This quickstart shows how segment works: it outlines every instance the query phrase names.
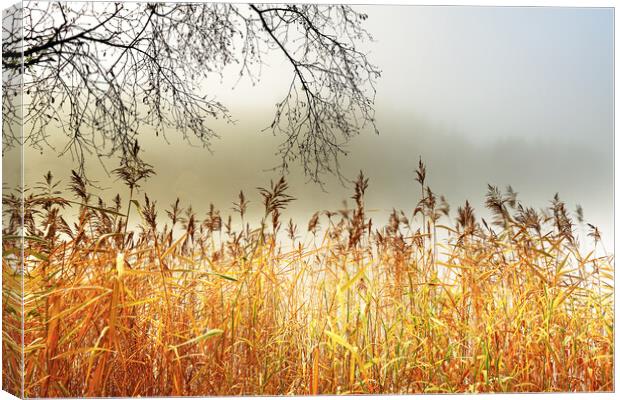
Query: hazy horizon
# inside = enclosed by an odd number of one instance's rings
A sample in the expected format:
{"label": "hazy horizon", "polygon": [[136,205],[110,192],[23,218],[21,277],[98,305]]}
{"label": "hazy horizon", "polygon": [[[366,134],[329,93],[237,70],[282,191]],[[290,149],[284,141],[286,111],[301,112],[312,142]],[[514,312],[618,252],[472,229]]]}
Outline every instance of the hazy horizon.
{"label": "hazy horizon", "polygon": [[[367,208],[379,210],[372,219],[382,220],[393,207],[411,212],[419,199],[419,188],[413,177],[419,156],[428,166],[428,183],[434,191],[447,197],[453,211],[469,199],[480,216],[484,215],[483,200],[487,184],[514,187],[524,204],[544,208],[557,191],[572,212],[578,203],[583,207],[586,221],[601,227],[605,244],[613,244],[613,10],[580,8],[383,6],[356,7],[369,15],[366,26],[376,42],[362,44],[372,62],[383,71],[378,83],[375,108],[379,136],[368,130],[349,142],[348,157],[341,159],[343,175],[353,180],[361,169],[370,180],[366,198]],[[271,123],[277,103],[285,93],[292,71],[275,50],[265,57],[261,81],[254,86],[244,79],[231,90],[237,80],[237,73],[205,83],[205,91],[227,106],[237,123],[230,125],[215,120],[213,126],[221,138],[213,142],[213,154],[182,141],[171,129],[166,133],[169,143],[145,130],[140,137],[145,161],[153,165],[157,173],[143,185],[143,191],[158,202],[158,207],[167,207],[178,196],[203,218],[212,202],[226,214],[240,189],[248,195],[254,215],[262,214],[256,187],[267,186],[281,174],[268,169],[278,164],[277,145],[284,139],[261,131]],[[340,208],[342,200],[350,198],[353,186],[343,187],[335,177],[325,176],[325,191],[305,177],[298,165],[292,165],[287,178],[295,200],[284,215],[295,217],[301,229],[316,210]],[[33,185],[48,169],[66,183],[74,165],[69,155],[59,158],[54,151],[26,149],[25,172],[26,184]],[[106,174],[96,160],[90,160],[89,177],[112,189],[102,195],[109,201],[116,192],[127,194],[122,184]],[[106,164],[110,170],[117,167],[113,158]],[[50,143],[65,143],[55,135]]]}

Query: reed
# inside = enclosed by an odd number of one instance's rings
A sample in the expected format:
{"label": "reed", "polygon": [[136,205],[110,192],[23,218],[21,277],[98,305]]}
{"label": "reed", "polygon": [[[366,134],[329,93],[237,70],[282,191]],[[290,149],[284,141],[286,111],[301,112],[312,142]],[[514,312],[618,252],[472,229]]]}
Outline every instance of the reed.
{"label": "reed", "polygon": [[[354,187],[354,209],[316,212],[307,223],[290,220],[281,230],[282,213],[295,202],[284,178],[259,191],[265,216],[257,227],[245,221],[251,203],[241,191],[230,216],[212,206],[203,220],[179,200],[161,214],[151,198],[134,199],[134,188],[152,172],[147,164],[116,173],[131,183],[132,197],[124,202],[117,196],[109,204],[90,193],[77,173],[72,177],[68,199],[49,173],[37,187],[24,191],[25,285],[24,314],[19,309],[20,272],[15,266],[19,256],[19,194],[4,196],[3,287],[3,376],[6,388],[15,391],[19,382],[20,318],[24,318],[24,389],[27,397],[391,393],[613,391],[613,257],[603,248],[598,228],[583,224],[583,212],[579,209],[576,222],[557,194],[547,209],[536,210],[521,203],[513,189],[488,188],[486,204],[492,220],[481,219],[468,201],[452,216],[447,201],[427,187],[425,165],[420,161],[415,178],[422,188],[419,201],[412,198],[412,210],[393,210],[386,226],[375,226],[367,214],[364,196],[370,184],[361,172]],[[128,212],[139,214],[142,223],[128,227]],[[589,233],[580,243],[575,223]]]}

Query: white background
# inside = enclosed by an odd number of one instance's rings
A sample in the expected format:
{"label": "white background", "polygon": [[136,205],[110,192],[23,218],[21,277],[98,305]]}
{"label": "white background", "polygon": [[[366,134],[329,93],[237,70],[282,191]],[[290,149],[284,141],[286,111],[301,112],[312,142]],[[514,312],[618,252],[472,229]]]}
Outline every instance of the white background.
{"label": "white background", "polygon": [[[615,7],[618,2],[609,0],[590,0],[586,1],[550,0],[526,1],[510,0],[500,1],[479,0],[474,2],[458,0],[442,1],[426,0],[422,1],[414,0],[399,1],[399,2],[377,0],[373,1],[359,0],[355,1],[347,0],[339,0],[338,3],[355,4],[390,4],[413,5],[468,5],[491,6],[559,6],[582,7]],[[467,395],[418,395],[396,396],[364,396],[364,398],[380,398],[384,397],[410,399],[420,398],[441,399],[516,399],[526,398],[547,399],[565,398],[570,399],[604,399],[615,398],[617,394],[599,393],[572,393],[570,394],[489,394]],[[614,209],[618,209],[618,198],[616,194],[618,170],[614,156]],[[614,248],[613,253],[615,254],[615,246],[618,236],[618,215],[614,212]],[[359,398],[359,396],[320,396],[324,399]],[[8,0],[0,0],[3,9],[16,2]],[[322,4],[329,4],[334,2],[319,0],[311,0],[306,2]],[[0,400],[14,397],[4,392],[0,392]],[[618,146],[614,134],[614,154],[617,154]],[[618,44],[618,33],[614,30],[614,43]],[[615,364],[616,378],[618,375],[618,363]],[[615,343],[618,343],[618,334],[616,329]],[[617,66],[614,55],[615,72],[617,73]],[[618,106],[615,102],[615,115],[618,111]],[[238,1],[232,1],[236,3],[246,3]],[[614,119],[614,131],[615,133],[615,117]],[[2,173],[0,164],[0,178]],[[617,293],[614,300],[617,302]],[[615,92],[615,79],[614,81],[614,94]]]}

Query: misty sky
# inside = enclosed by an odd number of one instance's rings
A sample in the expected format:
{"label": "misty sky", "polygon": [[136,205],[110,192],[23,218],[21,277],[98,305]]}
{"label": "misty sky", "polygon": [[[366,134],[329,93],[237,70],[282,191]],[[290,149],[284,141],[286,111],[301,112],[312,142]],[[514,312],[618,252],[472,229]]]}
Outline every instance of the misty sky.
{"label": "misty sky", "polygon": [[[468,198],[480,214],[487,183],[514,187],[525,204],[544,208],[557,191],[573,211],[577,203],[583,206],[586,219],[601,227],[608,243],[613,243],[613,9],[385,6],[363,6],[369,17],[366,26],[376,42],[363,44],[372,62],[383,71],[377,85],[376,114],[380,135],[367,132],[352,140],[348,149],[351,156],[343,160],[343,173],[352,179],[361,168],[370,179],[366,207],[379,210],[373,218],[381,220],[392,207],[412,210],[420,196],[413,174],[419,155],[428,164],[428,183],[435,192],[446,195],[454,211]],[[244,80],[233,89],[237,75],[209,82],[207,90],[225,104],[238,122],[234,125],[214,124],[222,138],[213,143],[213,154],[183,142],[172,131],[167,134],[170,144],[150,134],[143,139],[144,159],[155,166],[157,173],[143,188],[164,207],[178,196],[204,217],[210,202],[227,211],[241,188],[249,195],[253,213],[261,213],[256,186],[265,186],[280,174],[267,170],[278,163],[277,146],[283,138],[260,131],[271,123],[276,104],[285,94],[293,72],[280,54],[274,52],[266,61],[261,80],[255,87]],[[288,177],[292,195],[298,198],[286,215],[304,219],[298,225],[305,228],[308,216],[318,209],[337,209],[352,192],[352,187],[343,188],[337,180],[326,177],[326,193],[306,179],[300,169],[294,167]],[[26,151],[26,181],[32,183],[48,169],[66,180],[73,165],[70,158],[59,159],[51,152]],[[122,192],[122,187],[93,163],[93,175],[103,185]]]}

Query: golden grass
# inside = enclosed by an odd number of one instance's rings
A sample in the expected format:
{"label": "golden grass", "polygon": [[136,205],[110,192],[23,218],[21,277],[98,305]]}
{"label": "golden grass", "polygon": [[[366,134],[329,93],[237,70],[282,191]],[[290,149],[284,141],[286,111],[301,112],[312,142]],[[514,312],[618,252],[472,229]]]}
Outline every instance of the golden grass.
{"label": "golden grass", "polygon": [[[242,193],[232,216],[225,218],[213,206],[203,222],[189,209],[183,211],[177,201],[163,218],[150,198],[123,204],[117,197],[111,206],[96,201],[76,175],[72,187],[78,201],[64,199],[50,175],[34,192],[25,192],[24,394],[29,397],[116,396],[474,392],[613,391],[613,260],[602,247],[596,227],[580,246],[575,233],[583,224],[574,222],[557,196],[547,210],[537,211],[521,206],[511,188],[506,194],[490,186],[486,204],[495,219],[492,223],[476,217],[468,202],[451,218],[447,204],[426,186],[424,166],[420,163],[417,178],[424,194],[411,214],[394,210],[386,227],[375,227],[363,207],[368,182],[361,175],[356,184],[353,209],[316,213],[302,234],[292,220],[282,229],[280,220],[284,208],[293,200],[284,179],[260,191],[266,211],[261,225],[252,228],[244,220],[248,204]],[[6,223],[3,246],[3,376],[6,390],[20,392],[20,278],[16,271],[18,245],[19,195],[4,196]],[[125,210],[130,203],[144,223],[125,234]],[[68,224],[62,217],[63,209],[79,213],[75,223]]]}

